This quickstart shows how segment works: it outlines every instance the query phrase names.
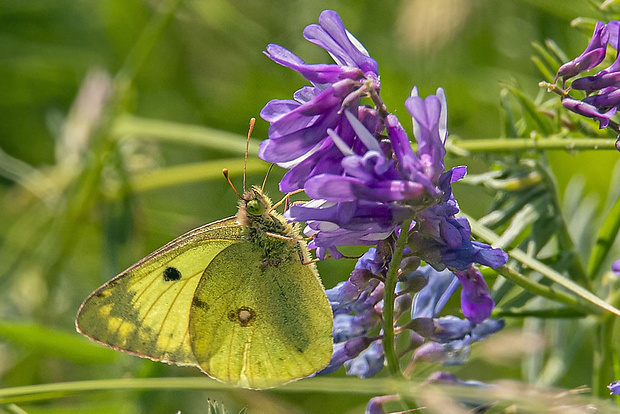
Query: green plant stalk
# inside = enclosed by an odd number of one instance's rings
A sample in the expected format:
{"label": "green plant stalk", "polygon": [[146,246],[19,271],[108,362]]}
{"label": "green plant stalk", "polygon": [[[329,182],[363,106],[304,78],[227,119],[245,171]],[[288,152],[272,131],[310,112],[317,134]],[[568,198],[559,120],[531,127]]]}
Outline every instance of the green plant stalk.
{"label": "green plant stalk", "polygon": [[[116,137],[131,136],[141,136],[163,141],[178,143],[184,145],[195,145],[239,155],[246,155],[246,137],[241,135],[199,125],[186,124],[155,119],[149,119],[125,114],[116,119],[111,133]],[[257,153],[259,148],[257,143],[250,141],[248,152],[253,154]]]}
{"label": "green plant stalk", "polygon": [[551,150],[573,151],[580,150],[617,150],[615,144],[617,139],[607,138],[573,138],[547,137],[538,139],[526,138],[493,138],[471,139],[466,140],[451,136],[446,143],[446,151],[462,156],[464,152],[491,152],[514,151]]}
{"label": "green plant stalk", "polygon": [[601,314],[601,309],[587,302],[581,301],[576,297],[563,292],[533,281],[520,273],[504,265],[495,270],[505,278],[515,284],[534,294],[563,304],[580,313],[582,316],[589,313],[597,314]]}
{"label": "green plant stalk", "polygon": [[607,385],[618,378],[614,378],[613,355],[612,351],[613,349],[613,332],[616,318],[606,318],[603,322],[595,327],[595,332],[593,344],[593,370],[592,391],[593,395],[597,396],[602,398],[609,395],[609,391]]}
{"label": "green plant stalk", "polygon": [[611,209],[606,218],[599,231],[596,243],[590,256],[587,270],[590,280],[593,280],[597,275],[603,262],[609,251],[617,235],[620,228],[620,197]]}
{"label": "green plant stalk", "polygon": [[409,228],[411,224],[412,220],[407,220],[400,225],[401,230],[392,256],[385,283],[383,314],[383,345],[388,368],[392,377],[401,379],[402,375],[395,347],[394,316],[395,289],[398,277],[398,269],[402,260],[404,248],[405,248],[409,232]]}

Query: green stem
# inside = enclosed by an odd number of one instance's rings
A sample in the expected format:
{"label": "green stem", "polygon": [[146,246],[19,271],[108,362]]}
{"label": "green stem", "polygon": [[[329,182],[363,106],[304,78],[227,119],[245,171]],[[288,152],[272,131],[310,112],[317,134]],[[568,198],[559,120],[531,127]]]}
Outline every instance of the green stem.
{"label": "green stem", "polygon": [[602,324],[596,326],[595,331],[593,349],[594,347],[592,391],[593,395],[600,397],[605,397],[610,394],[607,385],[618,378],[614,378],[613,356],[612,352],[613,348],[612,338],[616,318],[606,318]]}
{"label": "green stem", "polygon": [[588,265],[588,275],[592,281],[597,275],[603,262],[615,240],[620,228],[620,198],[619,198],[606,216],[605,220],[599,231],[596,243],[592,251]]}
{"label": "green stem", "polygon": [[383,346],[388,369],[392,377],[399,378],[403,376],[400,367],[395,347],[394,316],[394,312],[395,290],[398,277],[398,269],[402,260],[404,248],[405,248],[409,232],[409,228],[411,224],[411,220],[407,220],[400,225],[401,230],[392,256],[385,283],[384,295],[383,318],[383,327],[384,331],[383,338]]}
{"label": "green stem", "polygon": [[581,301],[576,297],[533,281],[520,273],[504,265],[496,269],[497,272],[505,278],[515,284],[536,295],[544,297],[563,304],[569,307],[583,315],[588,313],[601,314],[601,309],[589,303]]}
{"label": "green stem", "polygon": [[[112,134],[117,137],[130,136],[137,136],[155,140],[177,143],[183,145],[195,145],[239,155],[245,155],[247,138],[244,136],[208,127],[139,117],[126,114],[115,119]],[[258,152],[258,144],[250,140],[249,153],[254,154]]]}
{"label": "green stem", "polygon": [[560,150],[565,151],[588,150],[616,150],[616,139],[606,138],[577,138],[547,137],[538,139],[534,138],[492,138],[470,139],[464,140],[454,136],[450,136],[446,145],[446,151],[459,155],[470,152],[526,151],[539,150]]}

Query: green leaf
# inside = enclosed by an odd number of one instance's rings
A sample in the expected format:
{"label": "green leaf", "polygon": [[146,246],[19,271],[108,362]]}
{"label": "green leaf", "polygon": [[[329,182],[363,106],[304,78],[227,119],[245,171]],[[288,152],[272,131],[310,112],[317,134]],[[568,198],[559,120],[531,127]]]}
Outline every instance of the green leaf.
{"label": "green leaf", "polygon": [[[581,310],[589,314],[592,310],[591,305],[592,305],[618,316],[620,316],[620,310],[609,304],[595,295],[559,273],[555,270],[541,262],[528,255],[519,249],[515,248],[507,252],[510,256],[531,269],[540,273],[549,279],[577,295],[589,303],[583,303]],[[471,225],[472,233],[490,243],[496,245],[500,238],[494,232],[480,224],[478,221],[464,214],[460,214],[468,219]]]}
{"label": "green leaf", "polygon": [[514,86],[507,84],[503,84],[517,100],[521,105],[525,114],[535,123],[531,126],[531,130],[536,130],[545,136],[553,134],[554,130],[552,122],[545,114],[541,113],[533,101]]}
{"label": "green leaf", "polygon": [[[195,145],[235,154],[241,155],[245,155],[246,151],[246,137],[244,136],[208,127],[195,125],[178,123],[160,120],[148,119],[128,115],[124,115],[116,119],[112,133],[119,138],[126,135],[144,137],[161,141]],[[258,152],[258,144],[251,141],[248,152],[254,154]]]}
{"label": "green leaf", "polygon": [[614,242],[620,228],[620,199],[618,199],[608,214],[598,234],[596,243],[592,251],[588,265],[588,274],[592,279],[598,273],[603,262]]}
{"label": "green leaf", "polygon": [[105,364],[114,361],[116,355],[115,351],[93,343],[84,338],[76,332],[72,333],[68,333],[55,330],[39,325],[31,323],[23,323],[11,322],[4,320],[0,320],[0,336],[31,351],[68,360],[80,364]]}

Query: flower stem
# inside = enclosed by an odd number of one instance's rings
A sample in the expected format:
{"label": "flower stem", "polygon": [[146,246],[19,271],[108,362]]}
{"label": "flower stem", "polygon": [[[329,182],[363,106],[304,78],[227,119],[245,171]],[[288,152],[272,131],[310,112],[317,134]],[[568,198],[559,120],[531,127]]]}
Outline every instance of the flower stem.
{"label": "flower stem", "polygon": [[383,345],[388,368],[392,377],[401,378],[402,374],[395,348],[394,313],[395,290],[398,276],[398,269],[403,257],[403,253],[409,233],[409,228],[411,224],[411,220],[407,220],[401,224],[401,230],[392,256],[386,279],[385,286],[383,314],[383,327],[384,331],[383,338]]}
{"label": "flower stem", "polygon": [[466,155],[472,152],[524,151],[539,150],[561,150],[565,151],[588,150],[616,150],[616,139],[612,138],[598,138],[594,137],[580,138],[547,137],[538,139],[532,138],[490,138],[470,139],[464,140],[454,136],[450,136],[446,144],[446,151],[459,155]]}

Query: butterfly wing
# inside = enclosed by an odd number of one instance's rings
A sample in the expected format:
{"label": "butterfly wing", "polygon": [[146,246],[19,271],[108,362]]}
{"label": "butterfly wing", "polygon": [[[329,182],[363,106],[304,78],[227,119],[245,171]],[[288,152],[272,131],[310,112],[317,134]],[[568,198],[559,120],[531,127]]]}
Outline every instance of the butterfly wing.
{"label": "butterfly wing", "polygon": [[96,341],[117,349],[154,360],[196,365],[190,344],[189,325],[190,310],[197,285],[205,269],[216,255],[240,239],[240,228],[233,217],[200,227],[179,237],[151,254],[99,288],[86,299],[79,309],[76,322],[78,331]]}
{"label": "butterfly wing", "polygon": [[261,249],[249,242],[242,241],[224,249],[211,261],[197,287],[192,307],[189,332],[195,357],[202,370],[218,380],[251,388],[268,388],[310,375],[322,369],[330,360],[332,353],[332,313],[322,285],[313,265],[303,265],[298,257],[288,258],[278,263],[265,263]]}

